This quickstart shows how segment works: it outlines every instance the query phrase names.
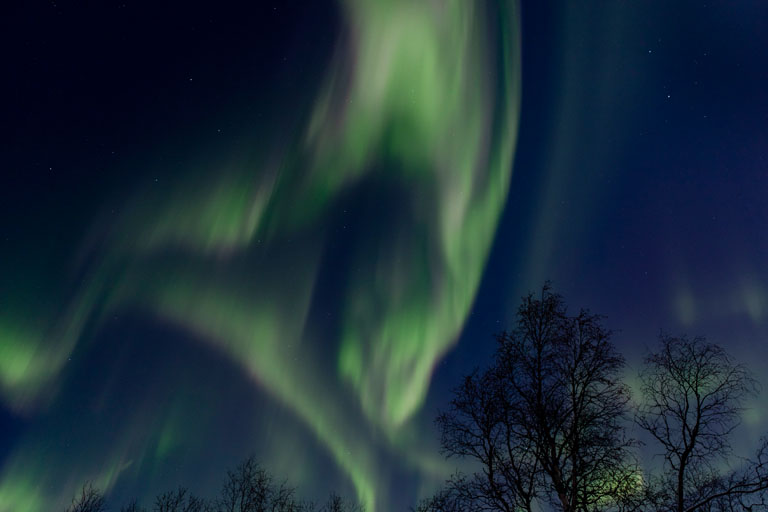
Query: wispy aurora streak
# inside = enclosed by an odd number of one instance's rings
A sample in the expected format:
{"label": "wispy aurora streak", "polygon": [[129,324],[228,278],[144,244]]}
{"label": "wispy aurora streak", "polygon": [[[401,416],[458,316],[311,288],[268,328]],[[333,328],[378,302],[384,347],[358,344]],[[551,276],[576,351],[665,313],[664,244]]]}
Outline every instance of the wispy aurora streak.
{"label": "wispy aurora streak", "polygon": [[[386,507],[387,498],[379,492],[386,482],[375,457],[381,450],[397,453],[424,474],[435,470],[412,455],[419,440],[402,433],[424,402],[435,363],[456,341],[474,299],[507,193],[515,144],[520,88],[518,8],[514,2],[347,0],[343,5],[347,25],[303,134],[288,156],[259,168],[231,168],[181,183],[158,197],[139,196],[128,202],[127,214],[104,235],[91,276],[69,312],[56,318],[56,336],[11,326],[8,319],[0,318],[1,351],[0,382],[6,404],[30,414],[39,408],[86,324],[122,307],[138,308],[180,326],[236,361],[253,380],[293,411],[332,455],[370,511]],[[351,260],[341,295],[340,340],[327,340],[310,319],[316,282],[326,250],[322,230],[339,204],[340,195],[372,179],[399,184],[392,225],[349,248]],[[34,511],[72,491],[36,491],[37,501],[25,503],[17,485],[55,481],[65,469],[26,462],[40,459],[30,437],[7,459],[0,484],[0,508]],[[104,449],[95,460],[82,462],[84,476],[101,475],[97,481],[107,488],[140,457],[163,457],[162,450],[129,453],[125,442]]]}

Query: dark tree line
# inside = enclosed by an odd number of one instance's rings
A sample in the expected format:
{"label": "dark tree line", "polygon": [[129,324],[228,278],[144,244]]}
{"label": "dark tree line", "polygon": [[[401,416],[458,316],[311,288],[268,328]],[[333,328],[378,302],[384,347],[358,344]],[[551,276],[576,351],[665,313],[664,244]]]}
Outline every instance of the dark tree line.
{"label": "dark tree line", "polygon": [[[655,348],[646,355],[635,398],[622,379],[626,363],[611,341],[613,333],[603,326],[603,318],[584,309],[570,315],[563,299],[546,284],[538,295],[523,297],[513,329],[497,335],[497,349],[489,368],[472,372],[455,389],[449,407],[436,418],[445,456],[469,460],[475,469],[468,473],[456,472],[436,494],[418,504],[414,512],[526,512],[557,510],[564,512],[702,512],[768,511],[768,442],[764,437],[752,457],[736,457],[730,444],[748,399],[759,393],[758,382],[745,366],[733,360],[723,349],[701,337],[691,339],[661,334]],[[321,506],[299,500],[293,487],[276,480],[251,457],[229,472],[216,500],[200,499],[184,488],[158,495],[150,510],[132,502],[120,512],[360,512],[362,507],[333,494]],[[107,506],[103,495],[87,483],[65,512],[104,512]],[[642,468],[637,459],[641,444],[629,435],[632,426],[648,434],[648,451],[656,457]]]}
{"label": "dark tree line", "polygon": [[[150,508],[141,507],[135,500],[120,508],[120,512],[363,512],[363,506],[331,493],[326,503],[320,505],[298,499],[296,490],[285,482],[278,482],[267,470],[260,466],[254,457],[248,457],[233,470],[229,470],[218,497],[214,499],[208,500],[193,495],[188,489],[183,487],[160,494],[155,499]],[[104,495],[90,484],[86,483],[65,512],[104,512],[108,510]]]}
{"label": "dark tree line", "polygon": [[654,438],[664,463],[662,471],[652,476],[646,497],[646,508],[653,511],[672,510],[679,512],[697,511],[766,510],[765,491],[768,487],[768,445],[764,439],[753,458],[742,460],[740,467],[727,469],[732,458],[731,435],[740,422],[745,400],[758,392],[758,384],[746,367],[736,362],[721,348],[700,337],[692,339],[661,335],[657,350],[647,356],[646,365],[640,375],[643,400],[637,411],[636,423]]}
{"label": "dark tree line", "polygon": [[[731,435],[738,424],[746,400],[759,391],[756,381],[746,367],[736,362],[721,348],[703,339],[661,335],[657,347],[646,357],[637,404],[632,404],[630,391],[621,379],[625,363],[611,342],[612,333],[603,326],[601,317],[584,310],[570,316],[563,299],[546,284],[539,295],[528,294],[519,308],[514,328],[497,336],[497,350],[489,368],[469,374],[455,390],[449,407],[436,418],[444,455],[473,461],[475,472],[454,474],[437,494],[419,504],[417,512],[455,512],[560,510],[564,512],[632,511],[711,512],[768,510],[768,444],[764,439],[752,458],[736,458],[731,451]],[[640,444],[627,434],[632,423],[649,434],[654,443],[648,448],[663,461],[642,469],[636,458]]]}

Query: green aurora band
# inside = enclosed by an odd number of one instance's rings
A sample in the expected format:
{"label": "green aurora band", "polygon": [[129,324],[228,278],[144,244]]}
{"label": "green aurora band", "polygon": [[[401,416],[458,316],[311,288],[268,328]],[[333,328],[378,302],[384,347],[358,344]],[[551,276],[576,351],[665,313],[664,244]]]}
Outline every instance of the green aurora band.
{"label": "green aurora band", "polygon": [[[32,317],[22,312],[0,316],[0,392],[6,406],[29,416],[47,408],[68,356],[113,311],[131,307],[176,325],[235,361],[251,379],[291,411],[329,452],[347,475],[369,511],[386,508],[386,498],[379,491],[387,479],[377,465],[377,452],[391,451],[424,476],[441,479],[439,464],[422,453],[412,420],[425,401],[434,365],[456,343],[476,294],[509,187],[516,135],[520,94],[519,21],[515,2],[348,0],[343,3],[346,26],[304,132],[288,155],[264,163],[259,171],[238,165],[185,181],[158,196],[136,196],[93,251],[100,255],[68,311],[48,316],[54,321],[19,324],[15,319]],[[92,459],[76,462],[76,477],[63,483],[32,437],[19,442],[0,473],[0,510],[35,512],[66,501],[78,484],[74,478],[89,478],[109,490],[124,471],[147,465],[141,460],[162,459],[174,433],[146,432],[144,437],[126,434]],[[339,339],[327,341],[310,320],[314,292],[326,248],[322,227],[344,193],[365,182],[399,186],[393,226],[350,248],[351,259],[341,295]],[[139,439],[167,439],[150,447]],[[146,431],[138,418],[132,432]],[[337,354],[328,362],[328,346]]]}

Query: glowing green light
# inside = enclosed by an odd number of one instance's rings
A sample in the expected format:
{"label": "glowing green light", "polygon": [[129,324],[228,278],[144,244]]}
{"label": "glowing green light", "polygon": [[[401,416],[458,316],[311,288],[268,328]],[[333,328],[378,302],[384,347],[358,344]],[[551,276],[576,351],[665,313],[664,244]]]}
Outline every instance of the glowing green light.
{"label": "glowing green light", "polygon": [[[40,397],[65,364],[87,323],[127,306],[175,323],[237,362],[249,376],[295,414],[328,450],[353,483],[369,512],[386,503],[376,454],[382,450],[399,453],[419,471],[437,473],[436,462],[419,449],[419,436],[404,433],[425,399],[434,365],[455,344],[474,300],[507,194],[515,145],[520,87],[518,18],[513,2],[378,0],[344,1],[348,47],[338,48],[300,143],[279,166],[231,166],[182,184],[158,197],[136,197],[99,247],[102,257],[71,309],[48,330],[30,329],[0,317],[0,387],[5,403],[23,404]],[[326,340],[309,319],[316,277],[324,260],[323,223],[344,191],[369,178],[383,178],[403,185],[391,226],[384,243],[350,247],[351,263],[343,284],[339,340]],[[39,473],[54,481],[51,467],[12,464],[4,466],[0,486],[0,507],[28,512],[46,509],[60,497],[45,496],[35,503],[25,494]],[[161,422],[153,449],[137,450],[128,439],[109,453],[107,462],[94,471],[106,489],[136,457],[163,458],[175,447],[177,421]],[[29,460],[32,441],[13,454],[12,461]]]}

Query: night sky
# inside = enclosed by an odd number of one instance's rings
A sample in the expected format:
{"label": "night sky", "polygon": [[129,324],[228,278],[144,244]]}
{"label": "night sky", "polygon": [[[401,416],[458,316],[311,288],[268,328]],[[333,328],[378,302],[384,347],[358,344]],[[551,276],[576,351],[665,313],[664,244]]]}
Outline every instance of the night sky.
{"label": "night sky", "polygon": [[[460,377],[490,360],[496,333],[510,326],[520,297],[549,279],[570,306],[604,314],[632,375],[660,331],[705,335],[751,367],[768,387],[768,108],[768,2],[752,1],[543,2],[368,0],[249,2],[242,5],[106,2],[31,2],[4,8],[0,19],[3,77],[0,188],[0,512],[60,510],[86,479],[101,487],[115,505],[184,484],[205,497],[217,492],[227,469],[252,453],[277,477],[289,479],[306,498],[322,498],[330,489],[362,501],[370,511],[403,510],[434,490],[460,463],[441,457],[433,418]],[[768,429],[766,391],[745,413],[736,448],[749,446]]]}

